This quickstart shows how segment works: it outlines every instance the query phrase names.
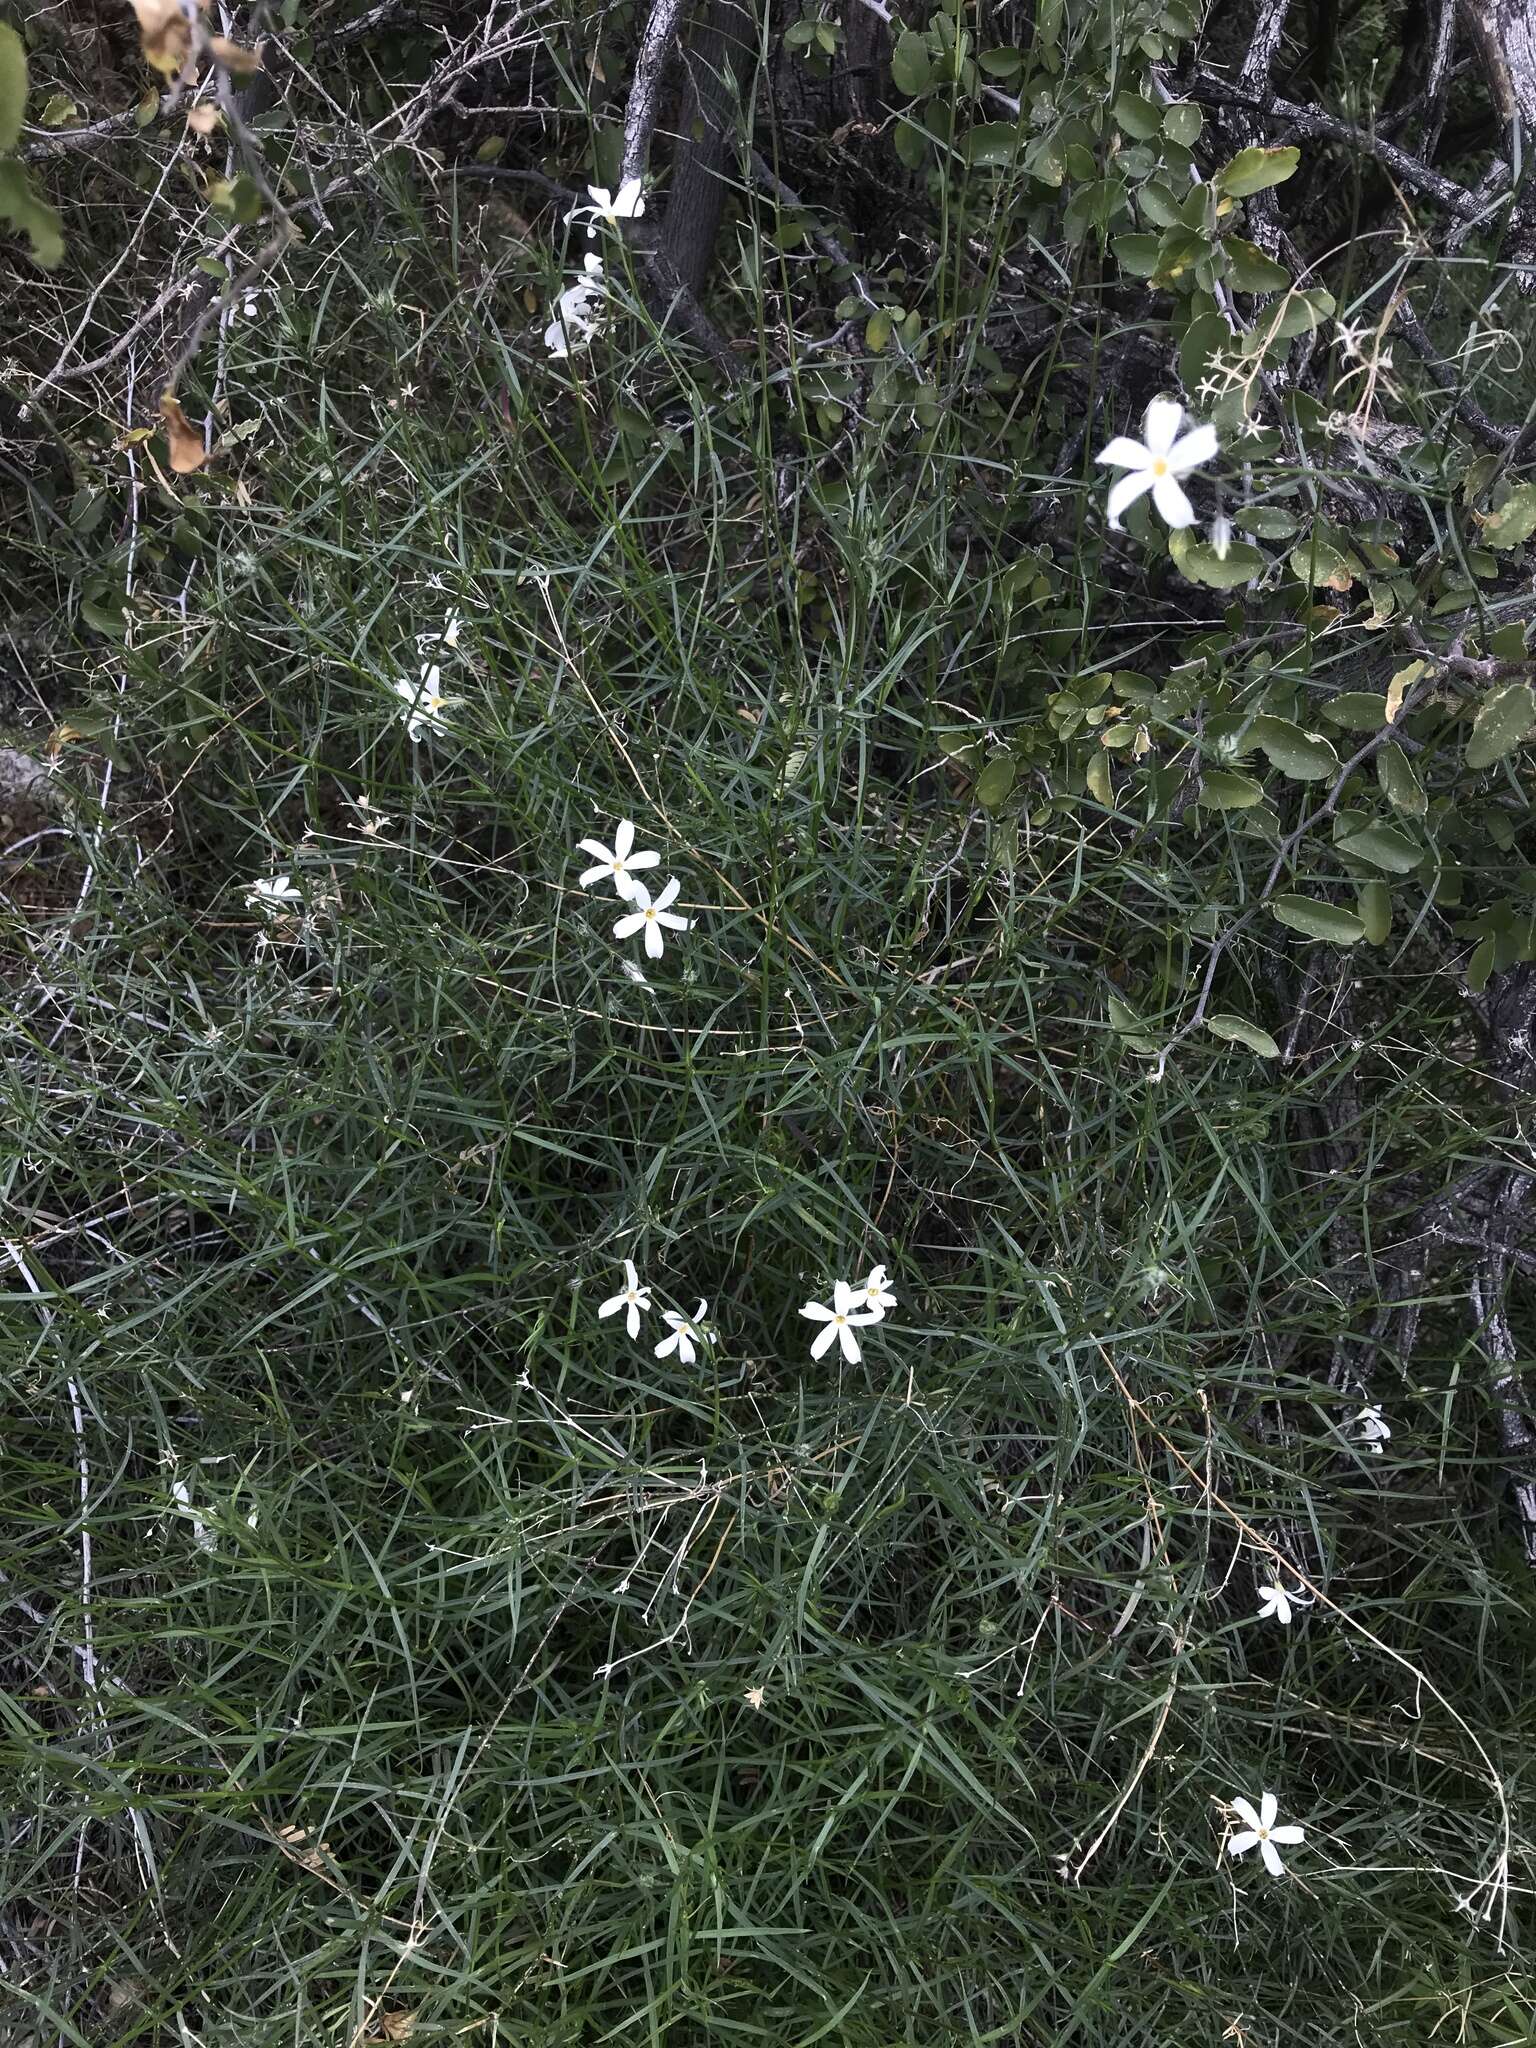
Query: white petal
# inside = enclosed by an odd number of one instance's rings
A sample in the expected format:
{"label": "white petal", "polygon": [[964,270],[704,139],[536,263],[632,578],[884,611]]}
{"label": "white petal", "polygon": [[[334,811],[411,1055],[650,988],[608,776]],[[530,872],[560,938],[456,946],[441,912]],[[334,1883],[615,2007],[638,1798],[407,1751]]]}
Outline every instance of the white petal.
{"label": "white petal", "polygon": [[603,212],[611,208],[612,196],[608,188],[594,185],[589,185],[587,189],[592,205]]}
{"label": "white petal", "polygon": [[1260,1842],[1260,1851],[1267,1870],[1274,1876],[1283,1875],[1284,1865],[1272,1840],[1266,1838]]}
{"label": "white petal", "polygon": [[626,864],[632,870],[651,868],[659,864],[661,857],[659,852],[651,850],[643,850],[626,856]]}
{"label": "white petal", "polygon": [[676,877],[668,880],[654,900],[654,906],[657,910],[668,908],[676,899],[679,893],[680,885]]}
{"label": "white petal", "polygon": [[658,1342],[654,1348],[654,1356],[658,1358],[666,1357],[678,1347],[681,1341],[680,1332],[674,1330],[672,1334]]}
{"label": "white petal", "polygon": [[648,1286],[640,1286],[635,1289],[635,1303],[641,1309],[649,1311],[652,1305],[651,1293]]}
{"label": "white petal", "polygon": [[605,1318],[615,1313],[621,1308],[625,1306],[625,1297],[622,1293],[603,1302],[599,1307],[597,1313],[600,1319]]}
{"label": "white petal", "polygon": [[846,1322],[840,1326],[831,1326],[836,1327],[844,1358],[851,1363],[859,1363],[861,1356],[859,1345],[849,1326]]}
{"label": "white petal", "polygon": [[629,882],[629,897],[642,913],[651,906],[651,898],[648,890],[645,885],[632,878]]}
{"label": "white petal", "polygon": [[645,927],[646,921],[643,911],[616,920],[613,929],[613,936],[622,939],[628,937]]}
{"label": "white petal", "polygon": [[611,863],[605,861],[601,864],[585,870],[579,875],[579,885],[583,888],[587,888],[611,875]]}
{"label": "white petal", "polygon": [[645,924],[645,934],[644,945],[647,956],[653,960],[662,959],[664,952],[664,942],[661,930],[654,919],[646,919]]}
{"label": "white petal", "polygon": [[1261,1796],[1259,1824],[1264,1829],[1272,1828],[1276,1819],[1278,1807],[1277,1797],[1272,1793],[1266,1792]]}
{"label": "white petal", "polygon": [[638,1338],[640,1327],[640,1317],[638,1305],[634,1302],[629,1302],[626,1320],[627,1333],[632,1341]]}
{"label": "white petal", "polygon": [[1153,484],[1154,506],[1170,528],[1181,529],[1194,524],[1195,516],[1193,507],[1182,487],[1170,473],[1157,477]]}
{"label": "white petal", "polygon": [[1175,440],[1183,414],[1183,408],[1178,402],[1165,398],[1154,398],[1147,407],[1144,423],[1144,438],[1146,446],[1153,455],[1166,455]]}
{"label": "white petal", "polygon": [[[599,279],[603,276],[603,259],[598,255],[589,251],[584,254],[583,261],[583,267],[588,278]],[[589,235],[594,231],[589,229]]]}
{"label": "white petal", "polygon": [[686,1365],[694,1364],[697,1355],[694,1347],[687,1335],[680,1331],[677,1335],[680,1362]]}
{"label": "white petal", "polygon": [[1251,1830],[1257,1831],[1263,1823],[1251,1803],[1244,1797],[1234,1797],[1230,1803],[1233,1809]]}
{"label": "white petal", "polygon": [[693,1320],[697,1323],[701,1321],[707,1311],[708,1303],[706,1298],[700,1298],[695,1311]]}
{"label": "white petal", "polygon": [[688,931],[691,927],[691,921],[668,912],[657,910],[655,914],[655,920],[659,924],[678,931]]}
{"label": "white petal", "polygon": [[1220,450],[1215,426],[1203,424],[1181,437],[1168,452],[1169,467],[1177,475],[1187,474],[1193,469],[1213,460]]}
{"label": "white petal", "polygon": [[620,862],[625,862],[634,842],[635,830],[633,823],[626,818],[618,823],[614,838],[614,856]]}
{"label": "white petal", "polygon": [[835,1323],[829,1320],[813,1341],[811,1348],[811,1357],[816,1360],[822,1357],[837,1337],[838,1327]]}
{"label": "white petal", "polygon": [[1153,486],[1153,479],[1150,469],[1132,472],[1121,478],[1113,485],[1108,495],[1106,511],[1111,528],[1118,528],[1123,513]]}
{"label": "white petal", "polygon": [[578,842],[578,849],[589,853],[606,867],[611,867],[615,856],[608,847],[594,839],[583,839]]}
{"label": "white petal", "polygon": [[636,1266],[632,1260],[625,1258],[622,1263],[626,1278],[627,1287],[632,1290],[638,1286],[638,1274]]}
{"label": "white petal", "polygon": [[847,1315],[853,1305],[853,1291],[847,1282],[839,1280],[834,1284],[833,1299],[834,1312]]}
{"label": "white petal", "polygon": [[813,1302],[807,1302],[800,1311],[801,1315],[819,1322],[831,1322],[834,1311],[824,1305]]}
{"label": "white petal", "polygon": [[1126,469],[1137,470],[1149,467],[1152,458],[1150,452],[1143,444],[1124,436],[1116,436],[1097,456],[1095,461]]}
{"label": "white petal", "polygon": [[1290,1846],[1301,1844],[1305,1841],[1305,1832],[1303,1827],[1293,1824],[1273,1827],[1270,1831],[1271,1839],[1278,1843]]}
{"label": "white petal", "polygon": [[1260,1839],[1256,1831],[1250,1830],[1231,1836],[1227,1844],[1227,1851],[1230,1856],[1242,1855],[1253,1848]]}
{"label": "white petal", "polygon": [[638,175],[621,183],[612,209],[621,216],[634,217],[643,214],[644,206],[641,196],[642,180]]}

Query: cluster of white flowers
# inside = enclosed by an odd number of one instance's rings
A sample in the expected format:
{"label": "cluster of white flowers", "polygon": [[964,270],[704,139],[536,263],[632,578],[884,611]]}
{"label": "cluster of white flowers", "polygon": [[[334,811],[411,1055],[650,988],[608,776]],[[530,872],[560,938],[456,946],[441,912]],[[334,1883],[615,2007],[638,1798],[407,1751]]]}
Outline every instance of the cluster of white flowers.
{"label": "cluster of white flowers", "polygon": [[1372,1455],[1381,1455],[1383,1443],[1391,1439],[1392,1430],[1385,1420],[1380,1405],[1370,1404],[1361,1409],[1349,1422],[1350,1440],[1354,1445]]}
{"label": "cluster of white flowers", "polygon": [[877,1264],[862,1283],[835,1281],[831,1306],[808,1301],[800,1311],[803,1316],[824,1325],[811,1344],[811,1357],[818,1360],[835,1341],[840,1344],[843,1356],[850,1363],[860,1362],[861,1349],[853,1330],[883,1321],[887,1309],[897,1306],[896,1297],[888,1290],[886,1266]]}
{"label": "cluster of white flowers", "polygon": [[668,879],[653,900],[647,886],[636,878],[636,871],[657,867],[662,856],[654,850],[634,850],[635,826],[626,818],[618,823],[611,848],[595,839],[582,839],[577,846],[594,857],[595,864],[582,872],[578,879],[583,890],[603,882],[611,882],[619,898],[632,906],[631,911],[614,922],[613,936],[622,939],[641,933],[648,958],[661,959],[664,951],[663,928],[682,932],[690,929],[692,920],[676,915],[671,908],[681,888],[676,878]]}
{"label": "cluster of white flowers", "polygon": [[588,345],[600,325],[605,297],[602,259],[589,252],[583,257],[583,273],[558,296],[554,316],[544,331],[545,346],[552,358],[566,359],[574,346]]}
{"label": "cluster of white flowers", "polygon": [[250,885],[246,891],[246,905],[269,916],[283,913],[303,902],[302,893],[293,882],[290,874],[281,874],[272,878],[259,880]]}
{"label": "cluster of white flowers", "polygon": [[461,703],[463,698],[443,692],[441,662],[430,658],[430,650],[437,649],[446,654],[459,652],[463,621],[458,610],[450,610],[442,630],[421,633],[415,636],[418,656],[422,657],[418,678],[401,677],[393,687],[402,705],[401,714],[410,740],[416,744],[426,734],[440,735],[447,731],[445,713]]}
{"label": "cluster of white flowers", "polygon": [[[708,1303],[702,1297],[691,1319],[673,1310],[662,1310],[662,1318],[670,1334],[654,1345],[654,1356],[661,1358],[677,1353],[682,1364],[691,1366],[697,1358],[697,1345],[713,1341],[713,1334],[704,1321]],[[639,1338],[642,1312],[652,1309],[652,1296],[649,1286],[641,1282],[634,1262],[626,1258],[623,1262],[625,1281],[623,1289],[600,1304],[597,1313],[601,1320],[625,1310],[627,1332],[632,1342]]]}
{"label": "cluster of white flowers", "polygon": [[596,237],[599,222],[610,231],[619,232],[620,221],[642,217],[645,210],[641,177],[636,176],[622,182],[615,193],[606,187],[594,185],[587,186],[589,204],[572,207],[564,217],[566,225],[571,225],[584,218],[588,221],[587,234],[589,240]]}

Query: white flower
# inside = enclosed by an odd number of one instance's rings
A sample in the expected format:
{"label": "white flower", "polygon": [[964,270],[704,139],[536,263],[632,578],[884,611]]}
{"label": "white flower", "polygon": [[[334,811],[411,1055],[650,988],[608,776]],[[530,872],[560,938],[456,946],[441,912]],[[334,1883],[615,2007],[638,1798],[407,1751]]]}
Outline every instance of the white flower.
{"label": "white flower", "polygon": [[293,883],[289,875],[283,874],[268,880],[258,880],[246,890],[246,905],[269,913],[283,910],[292,905],[302,903],[302,893]]}
{"label": "white flower", "polygon": [[888,1291],[886,1267],[882,1264],[874,1267],[861,1287],[854,1290],[857,1299],[872,1312],[876,1321],[882,1320],[886,1309],[897,1307],[896,1297]]}
{"label": "white flower", "polygon": [[442,632],[422,632],[415,637],[418,650],[424,650],[432,646],[440,646],[451,651],[458,651],[464,621],[457,609],[449,609]]}
{"label": "white flower", "polygon": [[1238,1856],[1258,1845],[1267,1870],[1274,1876],[1283,1874],[1284,1866],[1275,1844],[1296,1845],[1305,1841],[1304,1829],[1297,1825],[1276,1826],[1277,1802],[1275,1795],[1264,1791],[1257,1813],[1249,1801],[1237,1796],[1230,1802],[1237,1815],[1247,1824],[1246,1828],[1230,1837],[1226,1846],[1229,1856]]}
{"label": "white flower", "polygon": [[1171,528],[1185,528],[1194,523],[1194,510],[1178,479],[1213,459],[1219,450],[1215,428],[1209,425],[1201,426],[1176,439],[1184,409],[1175,401],[1156,397],[1146,409],[1143,443],[1124,436],[1115,436],[1095,460],[1131,472],[1113,485],[1108,496],[1107,513],[1110,528],[1119,529],[1122,513],[1150,489],[1156,510]]}
{"label": "white flower", "polygon": [[811,1357],[818,1360],[836,1340],[840,1344],[844,1358],[851,1363],[858,1363],[862,1354],[853,1332],[854,1327],[874,1324],[882,1319],[883,1310],[861,1313],[855,1313],[858,1299],[868,1291],[863,1289],[858,1296],[845,1281],[835,1282],[832,1306],[809,1302],[802,1307],[801,1316],[823,1323],[825,1327],[811,1343]]}
{"label": "white flower", "polygon": [[462,699],[441,693],[441,670],[436,663],[423,664],[419,680],[414,682],[407,678],[400,678],[393,687],[405,707],[402,713],[409,739],[418,743],[425,732],[440,734],[448,730],[443,712],[460,703]]}
{"label": "white flower", "polygon": [[1260,1589],[1260,1604],[1257,1611],[1261,1618],[1278,1620],[1282,1626],[1290,1625],[1293,1613],[1293,1604],[1291,1598],[1277,1582],[1266,1585]]}
{"label": "white flower", "polygon": [[653,902],[645,885],[632,880],[628,898],[635,907],[633,913],[617,920],[613,927],[614,937],[623,939],[643,930],[646,955],[652,959],[661,959],[664,949],[662,926],[684,932],[690,928],[691,921],[671,913],[670,906],[677,897],[680,885],[675,878],[668,881]]}
{"label": "white flower", "polygon": [[589,205],[572,207],[564,217],[567,225],[583,218],[588,220],[588,239],[595,237],[599,221],[609,229],[617,231],[620,220],[640,218],[645,212],[641,178],[637,176],[622,182],[616,194],[601,186],[588,186]]}
{"label": "white flower", "polygon": [[1380,1406],[1372,1404],[1364,1407],[1351,1420],[1349,1426],[1355,1431],[1354,1442],[1361,1448],[1375,1455],[1380,1455],[1382,1443],[1390,1439],[1393,1432],[1384,1419]]}
{"label": "white flower", "polygon": [[196,1546],[207,1553],[217,1549],[215,1532],[205,1517],[193,1504],[191,1490],[185,1481],[179,1478],[172,1478],[170,1490],[176,1505],[176,1512],[184,1516],[191,1524],[191,1533]]}
{"label": "white flower", "polygon": [[603,267],[601,259],[588,252],[583,261],[585,275],[562,292],[556,302],[555,316],[545,330],[543,339],[551,357],[561,360],[569,356],[571,346],[589,343],[600,324],[604,292],[602,283]]}
{"label": "white flower", "polygon": [[690,1365],[697,1359],[696,1344],[711,1341],[701,1322],[708,1304],[701,1298],[693,1319],[686,1318],[672,1310],[663,1311],[663,1319],[671,1332],[670,1336],[658,1342],[653,1353],[658,1359],[677,1351],[681,1364]]}
{"label": "white flower", "polygon": [[1223,515],[1218,515],[1212,520],[1209,530],[1209,542],[1219,561],[1224,561],[1229,553],[1232,541],[1233,531],[1232,523]]}
{"label": "white flower", "polygon": [[640,1311],[651,1309],[651,1295],[649,1289],[640,1283],[636,1267],[631,1260],[625,1259],[623,1263],[626,1280],[625,1288],[618,1294],[603,1302],[597,1312],[600,1320],[616,1313],[622,1308],[627,1309],[626,1322],[627,1331],[631,1340],[638,1338],[640,1326]]}
{"label": "white flower", "polygon": [[584,839],[578,842],[579,849],[593,855],[597,864],[579,875],[580,887],[587,888],[601,881],[611,879],[619,898],[630,899],[634,892],[634,871],[652,868],[660,863],[660,853],[653,851],[632,852],[636,829],[631,821],[624,819],[616,827],[612,849],[594,839]]}

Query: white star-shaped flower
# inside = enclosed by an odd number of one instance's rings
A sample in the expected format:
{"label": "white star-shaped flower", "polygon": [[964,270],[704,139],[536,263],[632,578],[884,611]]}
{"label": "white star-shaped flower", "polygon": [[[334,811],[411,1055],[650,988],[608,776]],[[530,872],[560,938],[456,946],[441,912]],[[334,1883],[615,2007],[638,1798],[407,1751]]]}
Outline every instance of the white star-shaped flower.
{"label": "white star-shaped flower", "polygon": [[844,1358],[851,1363],[858,1363],[862,1354],[853,1332],[855,1327],[870,1325],[882,1320],[883,1310],[856,1313],[858,1302],[866,1292],[862,1289],[857,1296],[848,1283],[841,1280],[835,1283],[831,1307],[811,1301],[802,1307],[802,1316],[825,1324],[811,1344],[811,1357],[818,1360],[836,1340],[840,1344]]}
{"label": "white star-shaped flower", "polygon": [[416,636],[416,643],[419,651],[434,646],[440,646],[451,651],[458,651],[464,622],[458,609],[449,609],[443,628],[440,632],[424,632]]}
{"label": "white star-shaped flower", "polygon": [[886,1310],[897,1306],[896,1296],[888,1290],[886,1267],[882,1264],[873,1267],[864,1283],[854,1291],[858,1303],[873,1312],[875,1321],[882,1320]]}
{"label": "white star-shaped flower", "polygon": [[638,1338],[640,1327],[640,1312],[651,1308],[651,1296],[649,1288],[640,1283],[635,1263],[626,1258],[623,1262],[626,1284],[622,1291],[602,1303],[597,1312],[600,1320],[626,1308],[626,1329],[631,1340]]}
{"label": "white star-shaped flower", "polygon": [[1228,1856],[1239,1856],[1258,1846],[1267,1869],[1274,1877],[1283,1874],[1284,1865],[1275,1845],[1297,1846],[1305,1841],[1304,1829],[1296,1825],[1276,1826],[1277,1802],[1275,1794],[1263,1792],[1257,1813],[1249,1801],[1241,1797],[1232,1798],[1230,1805],[1247,1827],[1229,1838],[1227,1848]]}
{"label": "white star-shaped flower", "polygon": [[594,839],[583,839],[578,842],[579,849],[591,854],[597,864],[585,870],[578,878],[582,889],[610,879],[620,898],[628,899],[633,896],[635,871],[651,869],[660,863],[661,856],[658,852],[645,850],[634,852],[635,827],[631,821],[623,818],[616,828],[612,848]]}
{"label": "white star-shaped flower", "polygon": [[1261,1618],[1277,1620],[1282,1626],[1290,1625],[1293,1613],[1293,1602],[1283,1588],[1276,1582],[1267,1585],[1260,1589],[1260,1604],[1257,1611]]}
{"label": "white star-shaped flower", "polygon": [[1149,490],[1157,511],[1171,528],[1184,528],[1194,524],[1195,510],[1178,480],[1214,458],[1219,450],[1214,426],[1198,426],[1179,437],[1183,408],[1175,401],[1158,397],[1150,402],[1145,415],[1143,443],[1124,436],[1115,436],[1095,460],[1130,472],[1112,486],[1106,503],[1109,526],[1118,530],[1124,511]]}
{"label": "white star-shaped flower", "polygon": [[621,220],[639,218],[646,212],[641,178],[637,176],[623,181],[615,194],[605,187],[593,185],[587,187],[590,204],[574,206],[565,216],[565,224],[573,224],[582,218],[588,221],[587,232],[589,239],[595,237],[599,223],[616,232]]}
{"label": "white star-shaped flower", "polygon": [[246,889],[247,906],[270,913],[280,911],[303,902],[302,893],[294,884],[289,874],[282,874],[270,879],[259,880]]}
{"label": "white star-shaped flower", "polygon": [[554,317],[544,331],[544,341],[551,358],[568,358],[571,347],[588,344],[600,325],[604,300],[603,265],[599,257],[588,252],[583,259],[584,276],[565,289],[557,298]]}
{"label": "white star-shaped flower", "polygon": [[682,931],[690,930],[691,920],[672,914],[669,907],[677,898],[680,885],[674,877],[668,881],[653,902],[645,885],[637,881],[631,883],[628,900],[634,905],[633,913],[617,920],[613,927],[614,937],[622,939],[643,931],[646,955],[654,960],[662,957],[664,949],[662,927]]}
{"label": "white star-shaped flower", "polygon": [[693,1318],[689,1319],[674,1311],[663,1310],[663,1319],[672,1333],[654,1346],[654,1355],[658,1358],[666,1357],[676,1350],[683,1365],[694,1364],[697,1354],[696,1345],[711,1341],[702,1321],[708,1302],[701,1298]]}
{"label": "white star-shaped flower", "polygon": [[402,714],[408,737],[414,743],[419,742],[424,733],[442,734],[448,730],[443,714],[463,700],[441,692],[441,669],[436,663],[424,664],[419,679],[400,678],[394,686],[395,694],[402,700]]}

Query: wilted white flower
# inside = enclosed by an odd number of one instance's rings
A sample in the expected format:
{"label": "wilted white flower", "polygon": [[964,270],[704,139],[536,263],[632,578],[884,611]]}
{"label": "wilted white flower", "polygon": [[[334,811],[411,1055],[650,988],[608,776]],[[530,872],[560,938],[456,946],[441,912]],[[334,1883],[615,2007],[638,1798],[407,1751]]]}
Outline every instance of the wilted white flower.
{"label": "wilted white flower", "polygon": [[584,276],[563,291],[557,298],[554,317],[545,330],[543,340],[552,359],[568,358],[572,345],[586,345],[599,327],[604,293],[602,281],[603,267],[601,259],[589,252],[583,258]]}
{"label": "wilted white flower", "polygon": [[416,635],[416,645],[420,651],[436,645],[451,651],[458,651],[464,621],[457,609],[449,609],[443,629],[439,632],[426,632]]}
{"label": "wilted white flower", "polygon": [[691,1320],[672,1310],[663,1310],[663,1319],[672,1333],[654,1346],[654,1355],[658,1358],[666,1357],[676,1350],[683,1365],[694,1364],[697,1354],[696,1345],[711,1341],[702,1321],[708,1302],[701,1298],[694,1316]]}
{"label": "wilted white flower", "polygon": [[611,880],[618,896],[626,900],[633,896],[635,871],[649,869],[659,864],[661,854],[647,850],[633,852],[635,828],[631,821],[623,818],[616,828],[612,848],[594,839],[583,839],[578,842],[579,849],[592,854],[597,864],[581,873],[578,879],[581,887],[586,888],[605,880]]}
{"label": "wilted white flower", "polygon": [[621,220],[642,217],[645,211],[641,178],[637,176],[622,182],[616,194],[604,187],[592,185],[587,188],[590,204],[571,208],[564,217],[566,224],[573,224],[580,219],[588,219],[588,239],[595,237],[599,223],[616,232]]}
{"label": "wilted white flower", "polygon": [[190,1487],[181,1478],[173,1478],[170,1487],[172,1497],[176,1504],[176,1511],[189,1521],[193,1539],[198,1548],[210,1553],[217,1548],[215,1532],[204,1515],[193,1505]]}
{"label": "wilted white flower", "polygon": [[246,890],[246,905],[271,913],[302,903],[302,893],[293,883],[289,875],[283,874],[270,879],[258,880]]}
{"label": "wilted white flower", "polygon": [[1209,530],[1209,542],[1218,559],[1224,562],[1230,550],[1233,534],[1232,522],[1223,515],[1217,515],[1211,522]]}
{"label": "wilted white flower", "polygon": [[888,1291],[886,1267],[882,1264],[872,1268],[865,1282],[854,1291],[858,1304],[871,1310],[876,1321],[882,1320],[886,1309],[897,1306],[896,1296]]}
{"label": "wilted white flower", "polygon": [[1352,1418],[1349,1425],[1355,1433],[1353,1440],[1359,1447],[1375,1455],[1380,1455],[1383,1442],[1390,1439],[1392,1430],[1385,1420],[1380,1405],[1371,1404],[1364,1407]]}
{"label": "wilted white flower", "polygon": [[1110,528],[1119,528],[1122,514],[1146,492],[1151,491],[1156,510],[1171,528],[1185,528],[1194,523],[1194,509],[1178,480],[1214,458],[1219,448],[1214,426],[1199,426],[1180,437],[1178,432],[1184,408],[1170,399],[1155,398],[1146,409],[1143,443],[1121,435],[1112,439],[1096,460],[1130,472],[1114,484],[1107,499],[1107,515]]}
{"label": "wilted white flower", "polygon": [[613,926],[614,937],[622,939],[643,931],[646,954],[652,959],[661,959],[664,949],[662,926],[684,932],[690,928],[691,920],[672,914],[669,907],[677,898],[680,885],[675,878],[668,881],[653,902],[645,885],[632,880],[628,900],[635,906],[632,914],[619,918]]}
{"label": "wilted white flower", "polygon": [[626,1258],[623,1262],[626,1284],[622,1291],[602,1303],[597,1312],[600,1320],[616,1313],[622,1308],[627,1310],[626,1319],[627,1332],[632,1341],[638,1337],[640,1326],[640,1311],[651,1309],[651,1295],[649,1289],[640,1283],[635,1263]]}
{"label": "wilted white flower", "polygon": [[462,702],[461,698],[444,694],[441,690],[441,671],[438,663],[423,664],[419,680],[414,682],[408,678],[400,678],[393,687],[405,707],[402,713],[409,739],[418,743],[425,733],[442,734],[448,729],[442,713]]}
{"label": "wilted white flower", "polygon": [[802,1306],[801,1315],[826,1325],[811,1344],[811,1357],[818,1360],[836,1340],[840,1344],[844,1358],[851,1363],[859,1362],[861,1354],[858,1342],[853,1333],[855,1327],[870,1325],[882,1320],[883,1310],[857,1313],[857,1305],[867,1290],[861,1290],[857,1296],[848,1283],[841,1280],[835,1283],[831,1307],[811,1301]]}
{"label": "wilted white flower", "polygon": [[1291,1623],[1293,1612],[1293,1602],[1284,1589],[1276,1582],[1267,1585],[1260,1589],[1260,1604],[1257,1611],[1261,1618],[1277,1620],[1283,1626]]}
{"label": "wilted white flower", "polygon": [[1229,1856],[1239,1856],[1258,1845],[1267,1870],[1274,1876],[1283,1874],[1284,1866],[1275,1844],[1293,1846],[1305,1841],[1304,1829],[1296,1825],[1276,1826],[1277,1802],[1275,1794],[1264,1792],[1257,1813],[1251,1803],[1242,1797],[1233,1798],[1230,1805],[1246,1824],[1245,1829],[1231,1836],[1226,1844]]}

